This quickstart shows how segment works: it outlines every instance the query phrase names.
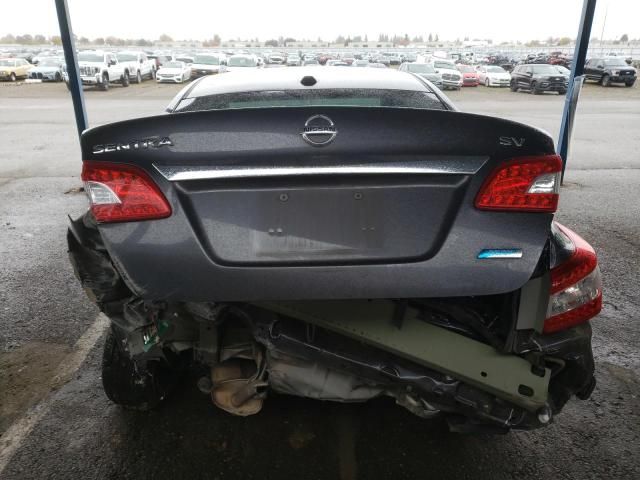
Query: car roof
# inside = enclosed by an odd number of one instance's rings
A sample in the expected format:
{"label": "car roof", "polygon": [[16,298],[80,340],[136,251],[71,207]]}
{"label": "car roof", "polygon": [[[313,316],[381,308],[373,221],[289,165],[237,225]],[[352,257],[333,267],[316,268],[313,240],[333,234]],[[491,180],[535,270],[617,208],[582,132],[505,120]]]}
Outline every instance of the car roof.
{"label": "car roof", "polygon": [[[244,71],[233,71],[219,75],[202,77],[183,98],[194,98],[212,95],[251,91],[284,90],[333,89],[339,88],[380,89],[421,91],[430,91],[428,87],[413,75],[391,69],[332,69],[320,66],[285,68],[267,68]],[[301,83],[302,77],[313,76],[317,82],[312,86],[303,86]]]}

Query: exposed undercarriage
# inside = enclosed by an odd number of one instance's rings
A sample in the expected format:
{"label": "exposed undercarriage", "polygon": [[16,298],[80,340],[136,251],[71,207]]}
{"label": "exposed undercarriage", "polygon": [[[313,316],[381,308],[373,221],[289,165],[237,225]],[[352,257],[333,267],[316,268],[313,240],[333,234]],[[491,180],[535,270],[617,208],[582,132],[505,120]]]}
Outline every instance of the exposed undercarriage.
{"label": "exposed undercarriage", "polygon": [[529,430],[549,423],[572,395],[587,399],[595,385],[589,323],[551,335],[539,335],[520,314],[532,293],[522,289],[509,294],[477,297],[299,302],[241,303],[170,303],[144,300],[134,295],[110,259],[89,214],[72,223],[68,237],[71,261],[87,293],[112,320],[112,331],[107,342],[103,379],[107,395],[118,404],[141,409],[152,407],[168,393],[177,375],[186,368],[201,368],[204,373],[197,386],[219,407],[238,416],[258,413],[270,391],[322,400],[360,402],[381,396],[393,397],[397,403],[423,419],[443,413],[453,431],[468,432],[476,431],[505,432],[512,428]]}

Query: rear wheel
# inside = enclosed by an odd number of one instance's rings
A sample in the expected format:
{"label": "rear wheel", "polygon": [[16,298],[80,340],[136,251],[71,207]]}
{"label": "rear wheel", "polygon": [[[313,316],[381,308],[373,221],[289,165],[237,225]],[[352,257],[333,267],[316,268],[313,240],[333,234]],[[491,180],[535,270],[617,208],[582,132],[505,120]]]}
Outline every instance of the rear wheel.
{"label": "rear wheel", "polygon": [[625,81],[625,86],[628,87],[632,87],[634,85],[635,81],[627,81],[626,83]]}
{"label": "rear wheel", "polygon": [[135,83],[139,84],[142,83],[142,76],[140,72],[141,71],[137,71]]}
{"label": "rear wheel", "polygon": [[513,80],[511,80],[510,83],[510,90],[513,92],[517,92],[518,88],[516,82]]}
{"label": "rear wheel", "polygon": [[609,87],[610,85],[611,84],[609,75],[607,75],[605,74],[602,78],[602,86],[605,87]]}
{"label": "rear wheel", "polygon": [[177,380],[177,376],[170,370],[158,361],[148,361],[146,368],[141,368],[129,355],[123,348],[123,343],[113,326],[107,335],[104,347],[102,363],[102,380],[105,393],[110,400],[115,403],[129,409],[144,411],[154,408],[165,398]]}
{"label": "rear wheel", "polygon": [[12,82],[16,82],[17,78],[15,74],[15,73],[12,72],[10,75],[10,81]]}
{"label": "rear wheel", "polygon": [[490,87],[490,83],[489,78],[486,78],[485,81],[485,85],[486,87]]}
{"label": "rear wheel", "polygon": [[58,82],[62,81],[62,77],[60,73],[58,71],[55,75],[55,81]]}
{"label": "rear wheel", "polygon": [[122,86],[124,87],[128,87],[130,84],[130,76],[128,71],[125,71],[121,80]]}

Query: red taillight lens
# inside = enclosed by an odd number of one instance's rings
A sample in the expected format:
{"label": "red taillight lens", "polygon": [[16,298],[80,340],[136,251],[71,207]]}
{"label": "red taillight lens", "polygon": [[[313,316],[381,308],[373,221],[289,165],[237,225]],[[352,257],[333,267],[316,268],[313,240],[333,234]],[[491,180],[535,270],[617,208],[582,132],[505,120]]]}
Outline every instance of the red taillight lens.
{"label": "red taillight lens", "polygon": [[511,160],[502,164],[487,178],[476,198],[475,204],[478,209],[490,210],[545,212],[556,212],[558,200],[559,175],[562,168],[562,159],[557,155],[546,155],[537,157],[523,157]]}
{"label": "red taillight lens", "polygon": [[136,221],[165,218],[171,215],[171,209],[164,195],[146,172],[140,168],[130,165],[94,162],[83,162],[82,179],[85,183],[85,189],[89,198],[92,212],[99,223]]}
{"label": "red taillight lens", "polygon": [[593,249],[587,242],[574,232],[567,228],[556,223],[557,227],[570,239],[574,246],[574,252],[568,260],[551,270],[551,287],[547,318],[544,324],[543,333],[552,333],[572,327],[585,322],[599,313],[602,307],[602,283],[596,255]]}

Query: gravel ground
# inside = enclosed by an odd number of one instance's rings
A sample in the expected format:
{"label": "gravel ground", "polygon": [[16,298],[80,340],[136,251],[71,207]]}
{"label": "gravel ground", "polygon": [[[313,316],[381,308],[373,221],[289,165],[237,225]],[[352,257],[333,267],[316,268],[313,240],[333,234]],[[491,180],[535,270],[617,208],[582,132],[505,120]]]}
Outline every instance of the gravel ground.
{"label": "gravel ground", "polygon": [[[442,420],[423,421],[385,400],[361,405],[329,404],[282,396],[269,397],[261,414],[248,418],[232,417],[212,406],[190,379],[158,410],[145,414],[126,412],[108,402],[102,393],[99,364],[102,342],[90,350],[80,369],[66,376],[58,372],[76,356],[82,334],[95,322],[97,312],[76,283],[67,260],[65,244],[66,214],[77,215],[87,206],[83,195],[78,193],[79,152],[70,101],[63,85],[28,85],[0,84],[0,137],[6,154],[0,157],[0,417],[0,452],[8,445],[7,431],[21,419],[33,419],[30,430],[4,469],[0,458],[0,478],[189,478],[233,479],[238,478],[464,478],[475,479],[640,478],[640,368],[638,316],[640,301],[637,293],[640,259],[640,156],[640,89],[609,88],[588,85],[582,96],[558,219],[586,237],[598,251],[605,284],[605,302],[602,314],[593,322],[598,385],[590,401],[572,401],[548,429],[497,436],[449,434]],[[564,100],[556,95],[536,96],[480,87],[449,94],[462,110],[504,116],[557,132]],[[87,91],[87,106],[91,125],[160,112],[180,86],[146,83],[125,88],[115,87],[107,92]]]}

